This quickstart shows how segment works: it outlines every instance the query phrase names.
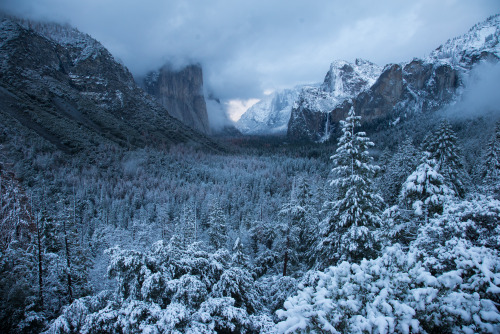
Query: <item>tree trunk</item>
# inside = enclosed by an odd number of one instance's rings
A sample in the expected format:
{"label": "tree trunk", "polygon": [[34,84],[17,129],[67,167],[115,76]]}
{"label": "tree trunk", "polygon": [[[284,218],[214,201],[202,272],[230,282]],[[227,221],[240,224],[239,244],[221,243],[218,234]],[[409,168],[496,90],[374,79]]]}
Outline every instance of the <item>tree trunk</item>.
{"label": "tree trunk", "polygon": [[43,296],[43,282],[42,261],[41,239],[39,224],[38,215],[37,213],[36,222],[37,237],[38,251],[38,268],[39,294],[39,298],[40,308],[43,309],[43,303],[44,305]]}
{"label": "tree trunk", "polygon": [[71,271],[71,265],[70,258],[69,245],[67,236],[66,225],[65,220],[63,220],[64,237],[65,245],[67,268],[67,278],[68,288],[69,302],[71,303],[73,300],[72,286]]}
{"label": "tree trunk", "polygon": [[290,240],[289,236],[287,236],[286,247],[284,257],[283,275],[284,276],[288,275],[287,274],[287,270],[289,251],[289,244]]}

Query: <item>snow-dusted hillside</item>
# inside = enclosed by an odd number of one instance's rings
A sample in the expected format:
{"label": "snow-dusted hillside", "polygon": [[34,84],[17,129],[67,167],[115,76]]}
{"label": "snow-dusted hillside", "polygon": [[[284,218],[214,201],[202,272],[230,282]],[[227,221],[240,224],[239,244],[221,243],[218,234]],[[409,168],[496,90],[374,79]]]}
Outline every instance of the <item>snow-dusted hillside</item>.
{"label": "snow-dusted hillside", "polygon": [[262,134],[275,134],[286,133],[292,107],[299,95],[303,86],[299,86],[292,89],[287,89],[275,92],[265,97],[260,101],[248,109],[241,117],[236,124],[236,127],[244,134],[249,134],[253,135]]}
{"label": "snow-dusted hillside", "polygon": [[449,40],[432,52],[425,60],[429,62],[445,62],[453,66],[462,67],[468,69],[480,59],[490,56],[500,59],[500,13],[489,18],[485,21],[474,25],[468,32],[461,36]]}
{"label": "snow-dusted hillside", "polygon": [[0,21],[0,124],[12,124],[18,134],[28,130],[34,141],[43,139],[63,150],[69,152],[87,149],[96,145],[110,142],[114,144],[138,146],[149,144],[156,140],[172,143],[187,142],[210,142],[207,138],[187,127],[169,115],[166,109],[162,107],[150,96],[137,86],[132,75],[124,65],[116,61],[109,51],[99,42],[71,27],[52,23],[40,23],[3,16]]}
{"label": "snow-dusted hillside", "polygon": [[95,60],[101,52],[106,52],[105,47],[99,42],[86,33],[81,32],[68,24],[62,25],[58,23],[35,21],[8,16],[8,19],[15,21],[26,29],[31,29],[46,38],[67,48],[77,48],[78,52],[72,52],[73,61],[77,63],[91,57]]}

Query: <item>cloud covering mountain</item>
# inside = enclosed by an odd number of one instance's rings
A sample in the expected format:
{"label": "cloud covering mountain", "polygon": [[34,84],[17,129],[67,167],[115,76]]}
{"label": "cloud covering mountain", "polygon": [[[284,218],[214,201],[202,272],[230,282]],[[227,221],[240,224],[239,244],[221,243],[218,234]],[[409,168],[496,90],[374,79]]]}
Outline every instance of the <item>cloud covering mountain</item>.
{"label": "cloud covering mountain", "polygon": [[136,75],[161,67],[167,61],[179,65],[193,62],[202,63],[207,86],[222,100],[261,98],[264,91],[292,87],[299,84],[317,82],[333,59],[344,59],[351,61],[358,57],[369,59],[378,65],[404,61],[415,56],[422,57],[449,37],[461,34],[473,24],[500,10],[500,2],[493,0],[436,2],[428,0],[406,2],[387,0],[374,2],[361,0],[347,2],[337,1],[238,1],[216,0],[212,1],[146,0],[139,3],[130,0],[88,1],[32,0],[3,0],[0,9],[16,15],[69,23],[97,39],[117,57]]}

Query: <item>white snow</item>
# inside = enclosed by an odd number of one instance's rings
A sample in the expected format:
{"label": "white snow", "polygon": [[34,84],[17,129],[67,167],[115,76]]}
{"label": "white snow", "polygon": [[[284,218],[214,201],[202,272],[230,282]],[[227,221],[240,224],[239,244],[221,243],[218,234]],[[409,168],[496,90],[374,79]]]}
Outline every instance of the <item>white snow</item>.
{"label": "white snow", "polygon": [[431,53],[426,60],[430,62],[439,61],[459,66],[468,67],[466,61],[468,57],[481,54],[483,52],[490,52],[500,58],[500,14],[491,17],[487,20],[474,26],[464,35],[449,40]]}
{"label": "white snow", "polygon": [[265,97],[247,110],[236,123],[236,127],[244,134],[271,134],[286,133],[291,112],[294,103],[298,97],[303,86],[299,86],[292,89],[286,89],[279,91],[277,91]]}

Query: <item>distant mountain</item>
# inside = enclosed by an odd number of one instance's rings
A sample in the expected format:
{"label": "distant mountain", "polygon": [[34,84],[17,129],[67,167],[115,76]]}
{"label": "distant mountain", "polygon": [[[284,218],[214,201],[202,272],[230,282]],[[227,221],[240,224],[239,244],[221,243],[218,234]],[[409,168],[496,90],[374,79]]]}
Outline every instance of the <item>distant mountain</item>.
{"label": "distant mountain", "polygon": [[303,91],[292,110],[287,133],[290,140],[322,141],[329,138],[331,134],[338,130],[338,121],[344,118],[350,108],[354,107],[356,114],[361,115],[365,123],[387,126],[416,113],[435,111],[457,100],[462,92],[466,76],[475,65],[482,62],[498,62],[500,58],[500,16],[496,15],[470,29],[468,33],[448,41],[423,59],[414,59],[408,63],[386,65],[382,70],[369,62],[357,61],[354,65],[343,62],[334,62],[326,76],[325,81],[320,88]]}
{"label": "distant mountain", "polygon": [[357,58],[353,64],[345,61],[336,61],[332,63],[321,86],[314,88],[304,89],[297,100],[292,109],[287,132],[288,137],[294,140],[304,140],[323,141],[329,139],[330,133],[330,120],[327,112],[336,108],[372,86],[380,75],[382,69],[378,66],[368,61]]}
{"label": "distant mountain", "polygon": [[180,69],[173,69],[168,64],[156,71],[149,72],[144,81],[144,87],[147,92],[158,100],[169,112],[173,116],[194,129],[206,134],[210,134],[210,129],[206,103],[203,92],[203,77],[201,65],[189,65]]}
{"label": "distant mountain", "polygon": [[204,146],[217,147],[214,143],[203,135],[191,129],[169,115],[166,109],[158,104],[154,99],[137,86],[130,72],[111,55],[99,42],[87,35],[73,28],[56,24],[27,21],[9,17],[2,17],[0,23],[0,130],[45,140],[65,151],[72,151],[86,149],[100,144],[113,143],[128,147],[162,144],[169,144],[189,142]]}
{"label": "distant mountain", "polygon": [[[354,64],[343,61],[336,61],[332,63],[323,83],[319,85],[300,86],[276,92],[264,98],[246,111],[237,123],[237,127],[242,133],[255,135],[274,134],[285,134],[289,129],[289,122],[293,109],[305,109],[319,111],[331,109],[349,98],[356,96],[359,92],[368,88],[374,83],[381,70],[378,66],[365,60],[357,59]],[[304,127],[300,124],[298,129],[291,129],[295,136],[304,137],[298,132]]]}
{"label": "distant mountain", "polygon": [[300,86],[293,89],[287,89],[275,92],[265,97],[247,110],[236,123],[236,126],[243,134],[254,135],[286,134],[288,123],[293,105],[304,87]]}

